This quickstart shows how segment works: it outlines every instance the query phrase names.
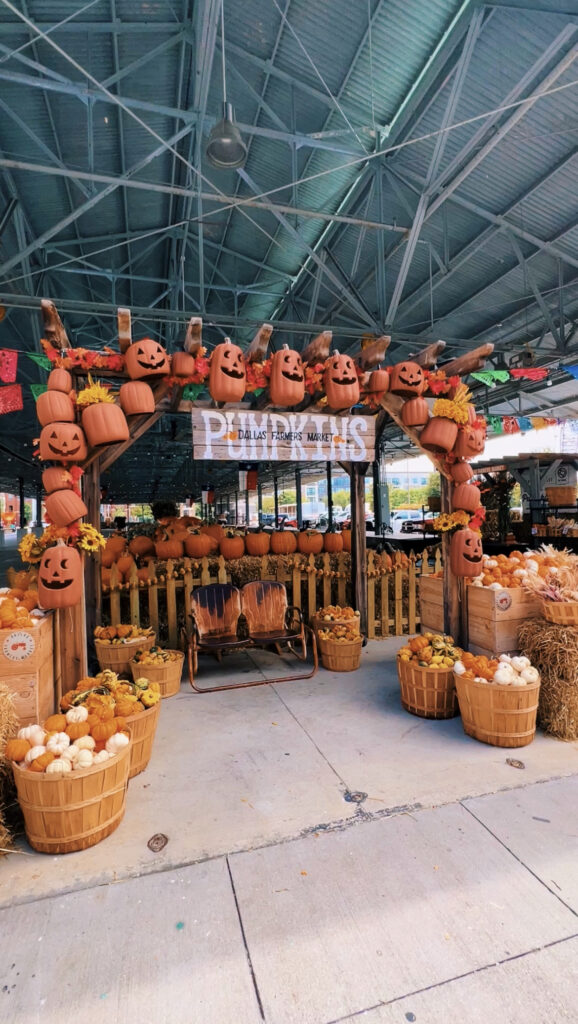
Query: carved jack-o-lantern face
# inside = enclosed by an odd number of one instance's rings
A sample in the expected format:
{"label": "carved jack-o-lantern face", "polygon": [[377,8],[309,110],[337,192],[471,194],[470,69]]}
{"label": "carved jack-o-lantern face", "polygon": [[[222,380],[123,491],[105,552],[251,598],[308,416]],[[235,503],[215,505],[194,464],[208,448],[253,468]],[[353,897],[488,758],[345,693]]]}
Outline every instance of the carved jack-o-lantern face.
{"label": "carved jack-o-lantern face", "polygon": [[271,401],[274,405],[282,407],[290,407],[298,404],[303,400],[305,392],[305,382],[303,366],[300,354],[284,345],[282,350],[274,353],[272,357],[270,382],[269,389]]}
{"label": "carved jack-o-lantern face", "polygon": [[157,342],[149,338],[145,338],[131,344],[125,353],[125,361],[126,369],[131,379],[136,380],[147,377],[164,375],[170,373],[170,363],[165,349]]}
{"label": "carved jack-o-lantern face", "polygon": [[325,363],[323,382],[325,392],[329,406],[337,410],[351,407],[359,402],[360,394],[359,380],[354,362],[349,356],[343,355],[336,351]]}
{"label": "carved jack-o-lantern face", "polygon": [[452,536],[450,548],[450,559],[451,569],[454,575],[461,577],[475,577],[480,575],[482,571],[482,562],[483,554],[481,537],[479,533],[469,529],[463,529],[458,531]]}
{"label": "carved jack-o-lantern face", "polygon": [[481,430],[477,430],[470,426],[466,426],[459,429],[458,436],[454,449],[454,453],[457,457],[467,459],[484,452],[485,441],[484,432]]}
{"label": "carved jack-o-lantern face", "polygon": [[55,546],[48,548],[44,553],[40,563],[38,575],[38,587],[39,603],[41,607],[46,609],[72,607],[80,602],[81,596],[82,562],[78,551],[60,542]]}
{"label": "carved jack-o-lantern face", "polygon": [[390,392],[405,397],[410,397],[422,394],[425,389],[425,382],[422,368],[415,362],[408,361],[408,362],[399,363],[394,366],[391,373]]}
{"label": "carved jack-o-lantern face", "polygon": [[209,391],[212,398],[219,402],[236,402],[241,401],[245,393],[246,377],[243,353],[239,347],[231,343],[230,339],[226,339],[223,343],[216,346],[211,357],[209,381]]}
{"label": "carved jack-o-lantern face", "polygon": [[41,432],[40,439],[40,459],[64,462],[80,462],[87,458],[88,451],[84,431],[77,424],[66,422],[54,422],[44,427]]}

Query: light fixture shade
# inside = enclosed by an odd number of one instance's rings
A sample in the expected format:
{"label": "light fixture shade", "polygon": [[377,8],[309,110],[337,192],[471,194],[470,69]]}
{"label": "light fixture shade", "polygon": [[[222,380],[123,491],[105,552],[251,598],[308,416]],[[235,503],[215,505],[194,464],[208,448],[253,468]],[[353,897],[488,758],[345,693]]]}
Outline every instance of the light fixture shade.
{"label": "light fixture shade", "polygon": [[234,123],[234,115],[231,103],[225,102],[223,109],[223,119],[216,124],[211,131],[206,151],[207,158],[212,165],[218,168],[231,169],[244,165],[247,155],[247,148],[237,127]]}

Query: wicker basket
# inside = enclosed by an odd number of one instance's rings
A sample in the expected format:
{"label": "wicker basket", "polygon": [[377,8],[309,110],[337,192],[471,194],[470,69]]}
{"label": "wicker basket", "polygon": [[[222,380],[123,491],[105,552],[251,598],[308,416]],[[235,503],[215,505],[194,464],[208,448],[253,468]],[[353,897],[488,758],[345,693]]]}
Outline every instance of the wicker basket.
{"label": "wicker basket", "polygon": [[453,669],[446,670],[442,669],[426,668],[397,658],[397,667],[401,693],[401,703],[405,710],[417,716],[432,719],[447,719],[458,715],[458,706]]}
{"label": "wicker basket", "polygon": [[360,634],[360,618],[359,614],[347,619],[337,619],[328,621],[323,619],[319,612],[312,617],[312,627],[317,635],[320,628],[329,628],[337,625],[349,627],[352,632]]}
{"label": "wicker basket", "polygon": [[482,742],[495,746],[511,748],[525,746],[532,742],[535,734],[540,683],[531,684],[523,687],[490,683],[481,683],[456,675],[455,680],[461,716],[465,733]]}
{"label": "wicker basket", "polygon": [[149,762],[151,754],[160,712],[161,704],[160,700],[157,704],[143,712],[130,716],[125,719],[131,735],[131,750],[129,774],[129,780],[145,770]]}
{"label": "wicker basket", "polygon": [[180,690],[184,658],[184,652],[176,651],[179,657],[173,661],[157,665],[151,664],[141,664],[131,659],[129,666],[133,679],[143,677],[159,684],[162,698],[166,698],[177,694]]}
{"label": "wicker basket", "polygon": [[19,802],[23,813],[27,838],[31,847],[42,853],[59,854],[83,850],[98,843],[115,831],[123,818],[131,757],[130,743],[114,758],[86,770],[72,771],[64,776],[32,772],[13,765],[14,776]]}
{"label": "wicker basket", "polygon": [[325,668],[333,671],[344,672],[353,671],[359,668],[363,641],[361,635],[358,640],[341,643],[337,641],[318,638],[318,642],[322,664]]}
{"label": "wicker basket", "polygon": [[149,636],[139,637],[124,643],[112,644],[95,639],[95,647],[99,665],[102,670],[109,669],[117,673],[128,673],[130,660],[138,650],[148,650],[155,644],[155,634]]}
{"label": "wicker basket", "polygon": [[560,506],[567,506],[574,505],[576,501],[576,486],[562,485],[564,486],[553,486],[544,488],[549,506],[553,507]]}
{"label": "wicker basket", "polygon": [[578,626],[578,602],[564,602],[544,601],[542,604],[544,618],[548,621],[559,625]]}

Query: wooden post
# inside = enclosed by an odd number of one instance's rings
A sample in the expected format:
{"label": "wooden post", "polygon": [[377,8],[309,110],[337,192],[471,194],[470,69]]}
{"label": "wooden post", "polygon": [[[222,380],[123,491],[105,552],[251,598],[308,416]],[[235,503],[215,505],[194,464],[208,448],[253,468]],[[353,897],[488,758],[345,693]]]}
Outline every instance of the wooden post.
{"label": "wooden post", "polygon": [[349,467],[350,478],[352,522],[351,529],[351,563],[353,598],[353,606],[360,614],[360,629],[363,634],[367,636],[368,624],[367,580],[366,534],[365,527],[365,476],[368,467],[368,463],[351,463]]}
{"label": "wooden post", "polygon": [[328,519],[328,528],[332,530],[333,524],[333,509],[332,486],[332,468],[331,463],[328,462],[326,466],[327,482],[327,497]]}
{"label": "wooden post", "polygon": [[274,476],[273,484],[274,486],[274,508],[275,518],[274,529],[277,529],[279,516],[279,502],[278,485],[278,481],[277,476]]}
{"label": "wooden post", "polygon": [[377,458],[373,463],[373,494],[374,516],[374,532],[376,536],[382,534],[382,517],[381,489],[379,460]]}
{"label": "wooden post", "polygon": [[[91,662],[95,656],[93,641],[95,627],[101,624],[102,618],[101,571],[101,556],[99,551],[85,559],[86,628],[90,658]],[[100,531],[100,465],[99,460],[95,460],[87,468],[82,479],[84,500],[88,510],[86,520]]]}
{"label": "wooden post", "polygon": [[[451,571],[450,564],[450,551],[451,533],[447,531],[442,533],[443,591],[444,632],[452,636],[457,643],[461,643],[460,602],[460,597],[458,581]],[[452,512],[451,493],[452,483],[445,477],[441,475],[441,513],[448,513]]]}
{"label": "wooden post", "polygon": [[23,530],[26,524],[25,513],[24,484],[24,480],[22,476],[18,476],[19,494],[19,528]]}
{"label": "wooden post", "polygon": [[35,526],[38,528],[42,528],[42,512],[43,492],[42,487],[39,480],[36,485],[36,517]]}
{"label": "wooden post", "polygon": [[296,503],[296,516],[299,529],[303,529],[302,499],[301,472],[300,468],[296,468],[295,473]]}

